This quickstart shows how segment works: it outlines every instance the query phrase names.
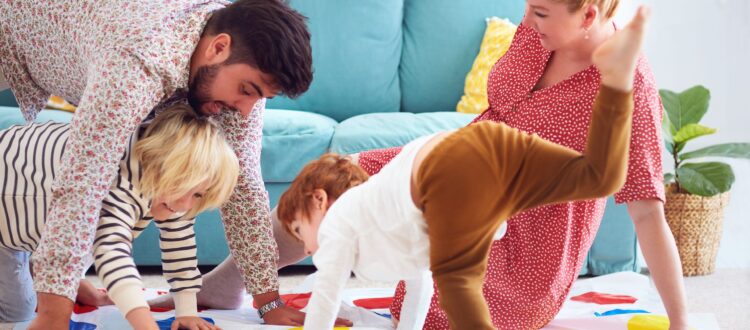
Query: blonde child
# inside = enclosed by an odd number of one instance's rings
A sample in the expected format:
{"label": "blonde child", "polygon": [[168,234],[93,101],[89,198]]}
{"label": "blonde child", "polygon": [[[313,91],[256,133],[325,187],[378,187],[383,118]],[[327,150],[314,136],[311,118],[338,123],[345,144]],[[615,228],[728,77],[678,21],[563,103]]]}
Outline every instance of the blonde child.
{"label": "blonde child", "polygon": [[[196,294],[201,288],[201,275],[197,267],[195,236],[193,229],[196,214],[206,209],[218,207],[230,196],[237,180],[239,165],[233,150],[224,139],[219,127],[212,119],[199,117],[190,107],[179,105],[161,112],[152,122],[143,125],[133,134],[121,160],[118,172],[103,203],[93,245],[93,262],[110,298],[135,329],[158,329],[143,296],[141,280],[132,258],[132,241],[153,221],[159,229],[163,270],[176,301],[176,327],[217,328],[197,316]],[[0,295],[0,316],[3,321],[22,321],[32,317],[35,304],[28,267],[28,255],[33,252],[39,240],[52,192],[51,184],[60,165],[69,132],[69,124],[47,123],[12,127],[0,133],[0,150],[4,151],[0,165],[3,211],[0,216],[0,256],[6,259],[0,270],[13,273],[3,277],[3,289]],[[100,295],[90,283],[81,282],[78,297],[87,303],[106,304],[110,301]],[[6,284],[15,283],[15,289],[7,290]],[[11,307],[11,301],[23,302]]]}
{"label": "blonde child", "polygon": [[[492,322],[481,290],[488,252],[495,233],[504,220],[522,210],[549,203],[596,198],[614,193],[623,185],[626,173],[631,121],[633,77],[648,14],[647,9],[641,8],[631,23],[599,47],[593,57],[593,62],[600,69],[602,84],[595,104],[585,153],[582,154],[498,123],[483,122],[452,132],[423,137],[412,142],[376,175],[369,178],[346,159],[336,155],[326,155],[306,166],[281,198],[278,208],[279,218],[290,232],[304,242],[307,253],[312,255],[318,272],[305,324],[305,329],[331,329],[337,313],[344,283],[352,270],[360,277],[379,280],[420,279],[429,270],[439,290],[440,303],[453,329],[493,329]],[[406,296],[404,306],[429,301],[429,293]],[[414,321],[399,327],[421,328],[418,317]]]}

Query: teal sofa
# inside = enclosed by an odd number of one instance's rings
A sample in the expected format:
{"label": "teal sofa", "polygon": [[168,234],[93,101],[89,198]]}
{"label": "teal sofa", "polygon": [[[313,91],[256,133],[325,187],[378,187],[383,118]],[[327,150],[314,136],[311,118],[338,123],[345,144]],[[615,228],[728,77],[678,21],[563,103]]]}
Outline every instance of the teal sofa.
{"label": "teal sofa", "polygon": [[[307,17],[312,37],[314,80],[308,92],[296,100],[279,97],[269,101],[264,117],[262,164],[263,177],[270,196],[272,207],[305,163],[329,151],[346,154],[378,148],[403,145],[417,137],[437,131],[465,126],[474,116],[455,112],[455,106],[463,92],[464,79],[478,51],[485,28],[485,18],[491,16],[506,17],[517,24],[522,18],[525,0],[357,0],[291,0],[291,5]],[[637,244],[631,222],[623,206],[614,206],[611,198],[602,226],[580,274],[597,275],[617,271],[637,269]],[[200,263],[206,265],[218,264],[228,253],[219,214],[214,211],[200,215],[196,227]],[[139,237],[134,247],[134,255],[139,265],[160,265],[160,257],[156,231],[151,228]],[[22,122],[19,110],[0,107],[0,127]],[[70,115],[43,110],[41,119],[69,120]],[[0,98],[0,105],[15,105],[7,90]]]}

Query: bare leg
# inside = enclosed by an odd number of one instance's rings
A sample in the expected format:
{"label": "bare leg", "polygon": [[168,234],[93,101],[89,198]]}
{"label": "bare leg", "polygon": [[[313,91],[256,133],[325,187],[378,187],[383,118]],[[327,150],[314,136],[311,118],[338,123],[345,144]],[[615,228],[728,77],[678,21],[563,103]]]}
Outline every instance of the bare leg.
{"label": "bare leg", "polygon": [[84,279],[80,281],[80,282],[76,300],[78,302],[85,305],[94,306],[113,305],[114,304],[107,294],[97,289],[90,281]]}
{"label": "bare leg", "polygon": [[[239,270],[236,266],[231,255],[203,277],[203,286],[197,297],[198,306],[216,309],[236,309],[240,307],[245,289],[244,283]],[[279,251],[278,267],[281,268],[298,262],[306,257],[303,244],[285,231],[277,218],[277,213],[275,208],[271,214],[274,235]],[[173,308],[174,304],[171,295],[164,295],[148,301],[151,307]]]}

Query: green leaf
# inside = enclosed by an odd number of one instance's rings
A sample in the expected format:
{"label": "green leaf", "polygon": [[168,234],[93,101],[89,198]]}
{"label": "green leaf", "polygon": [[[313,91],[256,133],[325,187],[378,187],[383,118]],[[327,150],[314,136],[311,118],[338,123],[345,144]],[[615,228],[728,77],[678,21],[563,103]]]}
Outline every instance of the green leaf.
{"label": "green leaf", "polygon": [[664,185],[667,185],[671,183],[675,177],[674,174],[670,173],[666,173],[665,172],[663,181]]}
{"label": "green leaf", "polygon": [[709,197],[728,191],[734,182],[735,178],[732,170],[730,166],[726,164],[718,162],[709,162],[705,163],[690,163],[680,166],[676,171],[680,186],[692,194]]}
{"label": "green leaf", "polygon": [[667,119],[675,128],[681,122],[679,121],[681,110],[681,106],[678,94],[670,90],[663,89],[659,91],[662,102]]}
{"label": "green leaf", "polygon": [[680,129],[673,137],[675,143],[685,143],[689,141],[698,137],[713,134],[718,130],[712,128],[706,127],[699,124],[688,124]]}
{"label": "green leaf", "polygon": [[708,109],[708,105],[710,100],[710,94],[709,90],[702,86],[698,85],[684,91],[680,93],[676,93],[668,90],[660,90],[660,94],[665,110],[667,113],[670,121],[677,131],[689,124],[695,124],[699,122],[705,114]]}
{"label": "green leaf", "polygon": [[710,146],[680,155],[681,160],[704,157],[718,157],[741,158],[750,159],[750,143],[725,143],[727,144],[722,144]]}

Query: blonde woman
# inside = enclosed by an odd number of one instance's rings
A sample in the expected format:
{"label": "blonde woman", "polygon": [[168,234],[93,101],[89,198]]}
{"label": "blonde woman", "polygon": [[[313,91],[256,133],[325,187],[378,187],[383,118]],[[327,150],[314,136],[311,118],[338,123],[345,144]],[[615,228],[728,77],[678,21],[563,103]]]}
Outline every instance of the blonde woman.
{"label": "blonde woman", "polygon": [[[96,291],[90,283],[82,282],[78,297],[82,302],[100,305],[113,302],[135,329],[158,329],[142,293],[142,284],[132,257],[132,242],[152,220],[159,229],[164,274],[177,303],[175,326],[206,329],[217,328],[197,316],[196,293],[201,289],[201,275],[197,267],[195,236],[193,229],[196,214],[206,209],[218,207],[229,197],[236,184],[239,166],[235,153],[225,140],[218,125],[208,118],[199,117],[190,107],[179,105],[161,112],[152,122],[143,125],[133,134],[120,162],[117,177],[109,185],[111,190],[103,202],[93,246],[92,257],[99,276],[106,287],[111,302]],[[39,242],[51,198],[52,186],[68,138],[70,126],[61,122],[12,127],[0,133],[0,149],[2,153],[0,187],[3,209],[0,213],[0,270],[0,315],[1,321],[22,321],[32,318],[36,296],[29,271],[29,257]]]}
{"label": "blonde woman", "polygon": [[[487,87],[489,106],[472,124],[488,121],[500,122],[578,151],[584,151],[596,94],[601,85],[601,69],[590,60],[593,51],[613,36],[618,29],[612,21],[620,0],[527,0],[525,15],[506,54],[495,64],[489,75]],[[598,199],[561,203],[538,207],[518,214],[509,219],[506,236],[492,244],[483,291],[489,304],[494,326],[501,329],[538,329],[551,321],[559,311],[586,258],[601,223],[607,199]],[[637,63],[633,88],[634,111],[626,185],[614,195],[616,203],[626,204],[651,275],[669,316],[671,329],[687,329],[687,309],[679,256],[663,212],[664,192],[661,156],[662,149],[660,131],[662,108],[657,86],[645,55],[641,55]],[[359,155],[358,162],[370,175],[375,174],[399,152],[400,147],[363,152]],[[439,294],[434,294],[425,328],[438,330],[450,328],[446,315],[439,307]],[[395,319],[399,319],[403,300],[407,294],[404,284],[399,284],[391,310]]]}

